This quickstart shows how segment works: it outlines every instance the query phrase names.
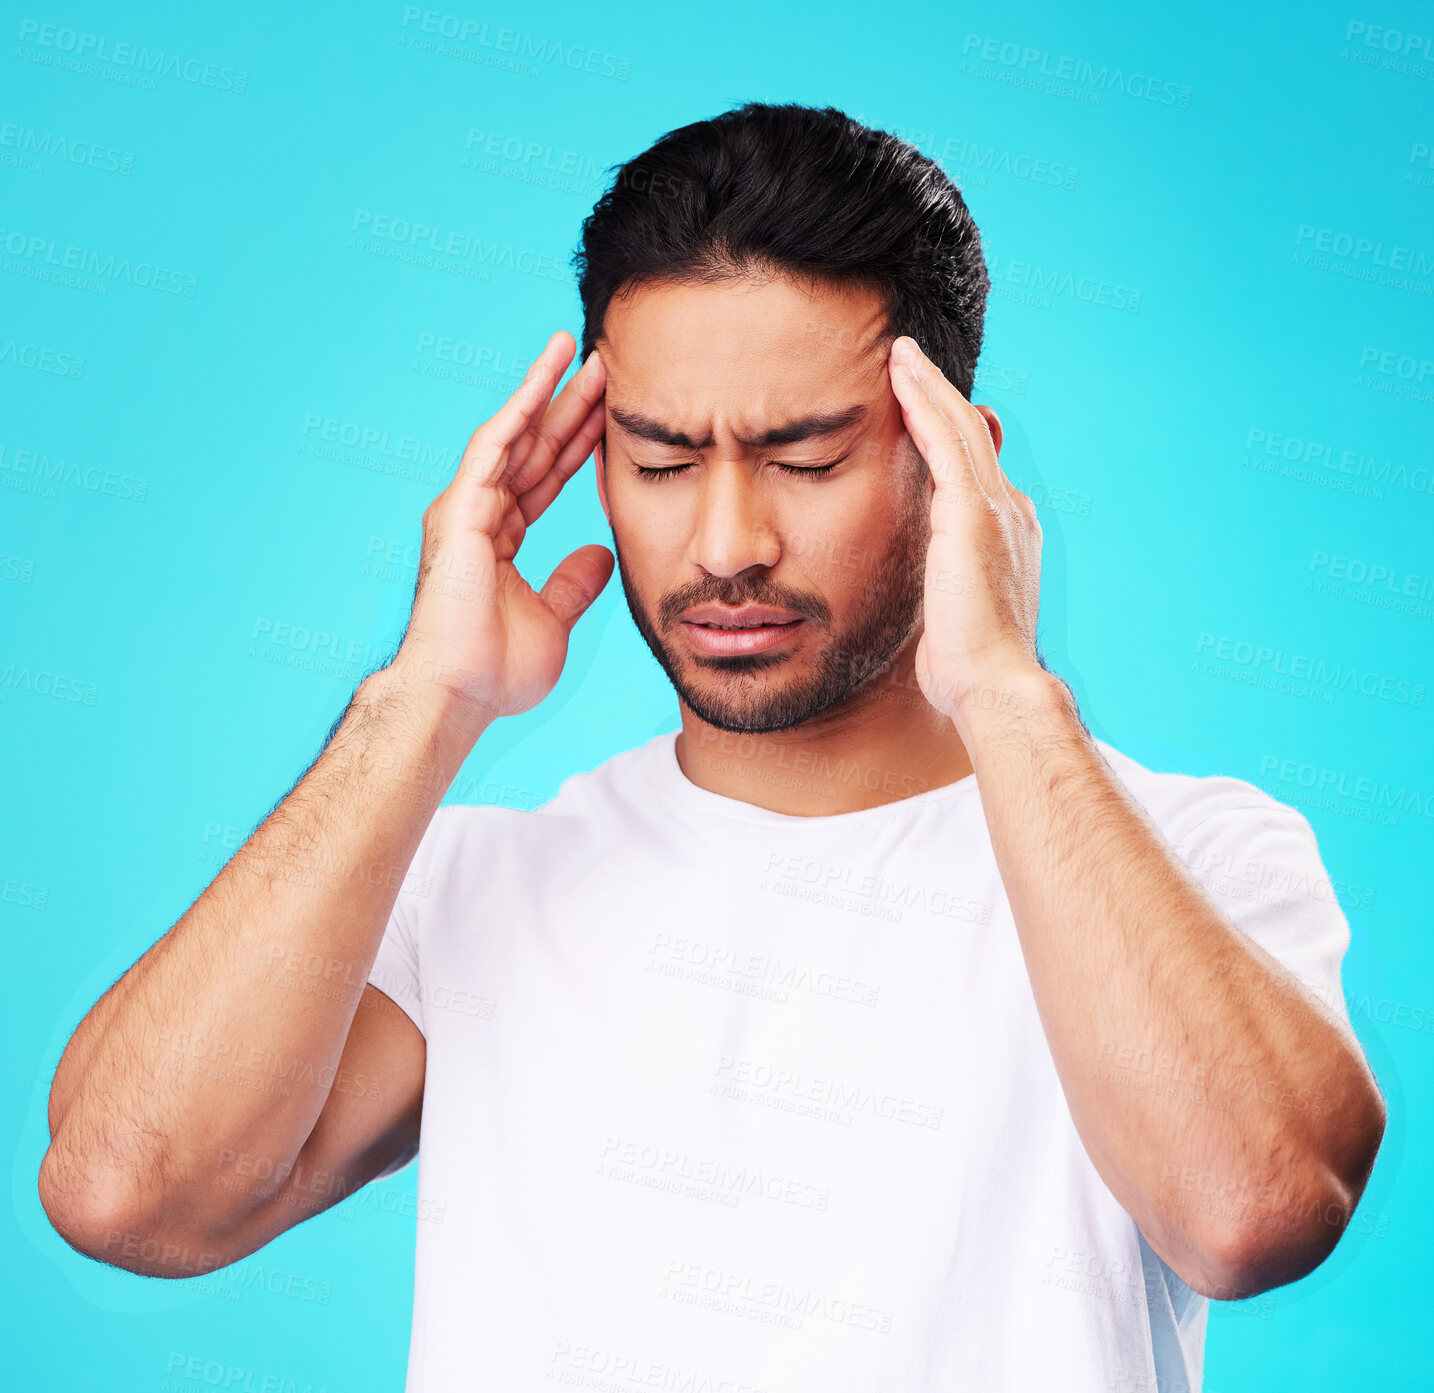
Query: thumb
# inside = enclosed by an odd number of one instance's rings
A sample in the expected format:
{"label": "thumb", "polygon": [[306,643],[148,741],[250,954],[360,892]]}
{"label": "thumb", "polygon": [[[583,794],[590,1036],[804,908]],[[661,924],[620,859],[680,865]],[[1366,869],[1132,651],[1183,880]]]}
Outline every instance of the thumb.
{"label": "thumb", "polygon": [[539,596],[570,632],[577,619],[584,613],[605,587],[612,574],[616,559],[607,548],[597,544],[590,544],[577,549],[560,562],[542,588]]}

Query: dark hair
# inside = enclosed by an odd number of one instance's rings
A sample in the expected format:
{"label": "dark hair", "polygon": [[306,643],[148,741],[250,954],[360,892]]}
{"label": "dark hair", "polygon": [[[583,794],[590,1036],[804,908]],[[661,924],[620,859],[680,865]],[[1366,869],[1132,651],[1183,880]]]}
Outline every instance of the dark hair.
{"label": "dark hair", "polygon": [[989,279],[976,226],[960,192],[940,167],[906,140],[862,125],[833,107],[747,103],[711,119],[676,128],[624,165],[583,224],[580,250],[574,254],[584,315],[582,361],[601,337],[607,308],[615,295],[633,285],[654,282],[712,282],[748,273],[780,272],[810,279],[870,286],[886,294],[889,336],[910,335],[969,400],[981,345]]}

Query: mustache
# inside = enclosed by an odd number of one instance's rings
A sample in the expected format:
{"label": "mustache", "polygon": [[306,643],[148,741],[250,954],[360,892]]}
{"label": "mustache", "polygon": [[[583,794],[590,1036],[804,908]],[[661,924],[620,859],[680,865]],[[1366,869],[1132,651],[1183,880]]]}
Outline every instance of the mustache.
{"label": "mustache", "polygon": [[830,625],[831,610],[819,596],[775,587],[760,578],[745,582],[733,578],[724,582],[695,584],[681,588],[664,596],[658,608],[659,621],[665,629],[674,625],[685,611],[699,604],[714,603],[736,608],[749,603],[787,609],[824,625]]}

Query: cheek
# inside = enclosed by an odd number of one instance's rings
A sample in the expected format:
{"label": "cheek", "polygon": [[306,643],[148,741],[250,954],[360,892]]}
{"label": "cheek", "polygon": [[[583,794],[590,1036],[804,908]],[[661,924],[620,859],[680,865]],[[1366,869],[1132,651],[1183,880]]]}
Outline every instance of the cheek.
{"label": "cheek", "polygon": [[658,569],[682,555],[688,544],[689,519],[687,510],[657,496],[661,487],[634,486],[630,480],[609,488],[609,523],[616,543],[622,551],[625,565],[635,573]]}
{"label": "cheek", "polygon": [[841,597],[867,589],[891,551],[906,508],[904,493],[893,480],[853,477],[812,488],[810,497],[789,499],[781,521],[784,562],[801,571],[813,587],[829,594],[835,606],[842,603]]}

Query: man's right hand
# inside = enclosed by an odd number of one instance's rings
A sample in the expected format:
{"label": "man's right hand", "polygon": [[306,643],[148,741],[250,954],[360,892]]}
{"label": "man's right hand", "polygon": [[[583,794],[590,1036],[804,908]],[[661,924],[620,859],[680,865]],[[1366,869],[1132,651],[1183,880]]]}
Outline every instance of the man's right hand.
{"label": "man's right hand", "polygon": [[[318,759],[177,922],[106,992],[76,1028],[58,1063],[49,1098],[50,1142],[37,1180],[40,1200],[59,1233],[92,1257],[156,1276],[189,1277],[250,1253],[281,1232],[411,1159],[417,1149],[426,1069],[426,1038],[406,1012],[368,979],[398,895],[439,802],[484,728],[496,717],[527,711],[548,693],[562,671],[571,627],[609,580],[615,560],[604,546],[586,545],[565,559],[536,594],[512,564],[525,533],[591,452],[603,429],[604,367],[596,353],[554,401],[552,393],[577,345],[562,331],[552,339],[514,396],[473,435],[454,481],[425,513],[422,558],[409,630],[393,663],[365,678]],[[341,1078],[370,1080],[363,1092],[337,1086]]]}
{"label": "man's right hand", "polygon": [[550,405],[553,391],[577,348],[568,331],[557,331],[508,401],[472,435],[453,481],[425,510],[419,573],[409,627],[391,668],[421,690],[430,683],[446,696],[457,698],[480,725],[531,709],[551,691],[561,674],[573,625],[608,583],[616,561],[601,544],[583,545],[564,559],[536,593],[513,564],[529,525],[538,518],[591,453],[604,430],[605,365],[596,350]]}

